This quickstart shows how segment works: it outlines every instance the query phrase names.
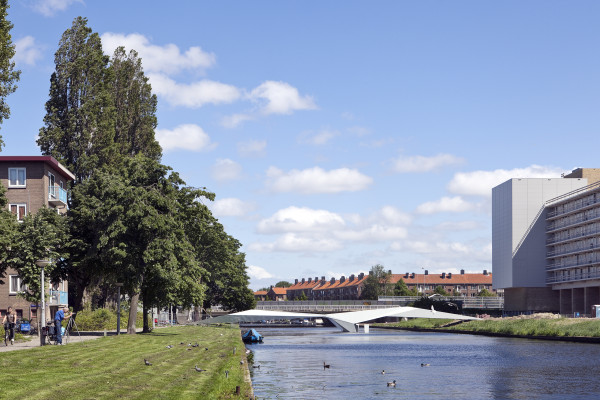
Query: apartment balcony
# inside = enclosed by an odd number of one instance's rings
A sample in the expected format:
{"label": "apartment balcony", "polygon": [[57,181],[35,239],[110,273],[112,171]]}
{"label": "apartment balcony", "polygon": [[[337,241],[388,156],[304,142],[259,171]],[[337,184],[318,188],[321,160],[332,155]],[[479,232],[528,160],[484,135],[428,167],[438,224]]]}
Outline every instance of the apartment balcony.
{"label": "apartment balcony", "polygon": [[579,273],[566,276],[549,276],[545,279],[547,284],[553,284],[573,282],[591,280],[596,280],[600,279],[600,272],[590,272],[586,273]]}
{"label": "apartment balcony", "polygon": [[50,297],[48,303],[50,305],[68,305],[68,292],[64,291],[52,290],[50,290]]}
{"label": "apartment balcony", "polygon": [[67,204],[67,191],[61,187],[55,186],[49,186],[48,195],[48,203],[56,207],[65,207]]}

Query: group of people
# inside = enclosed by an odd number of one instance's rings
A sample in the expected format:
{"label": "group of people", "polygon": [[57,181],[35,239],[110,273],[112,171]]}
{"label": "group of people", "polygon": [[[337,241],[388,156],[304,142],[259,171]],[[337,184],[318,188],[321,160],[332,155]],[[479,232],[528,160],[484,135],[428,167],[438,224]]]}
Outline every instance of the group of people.
{"label": "group of people", "polygon": [[[14,345],[15,330],[17,319],[17,315],[12,307],[8,307],[7,313],[3,316],[2,322],[5,332],[5,345],[9,346],[8,345],[8,341],[10,341],[11,345]],[[62,324],[63,320],[68,319],[72,316],[72,314],[67,307],[59,308],[54,317],[56,340],[56,344],[62,345]]]}

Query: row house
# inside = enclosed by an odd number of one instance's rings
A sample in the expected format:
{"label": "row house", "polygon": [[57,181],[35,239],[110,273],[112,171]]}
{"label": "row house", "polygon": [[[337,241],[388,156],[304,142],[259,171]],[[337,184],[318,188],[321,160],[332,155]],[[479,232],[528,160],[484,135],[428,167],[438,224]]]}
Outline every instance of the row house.
{"label": "row house", "polygon": [[298,300],[303,294],[309,300],[355,300],[360,298],[364,282],[367,278],[363,272],[357,276],[353,274],[347,279],[344,275],[338,280],[331,278],[328,282],[323,275],[319,281],[318,277],[313,280],[309,278],[305,280],[304,278],[300,281],[296,279],[294,285],[286,289],[289,300]]}
{"label": "row house", "polygon": [[[76,178],[71,172],[51,156],[0,156],[0,182],[6,190],[6,197],[8,201],[8,209],[19,222],[28,214],[35,214],[40,208],[45,207],[56,210],[58,214],[67,214],[67,188],[69,183]],[[3,279],[5,283],[0,285],[0,311],[4,317],[8,307],[12,306],[20,320],[24,318],[37,321],[37,305],[28,303],[17,293],[27,290],[17,272],[9,266]],[[47,295],[48,300],[46,312],[46,316],[52,316],[59,307],[68,306],[68,284],[66,280],[58,282],[52,282]]]}
{"label": "row house", "polygon": [[494,294],[500,296],[502,291],[498,292],[492,288],[492,274],[485,270],[481,273],[467,273],[463,270],[460,270],[460,274],[448,273],[443,272],[440,274],[429,274],[426,269],[423,274],[408,273],[402,274],[391,274],[389,285],[395,285],[401,278],[405,282],[409,289],[417,288],[418,293],[428,295],[434,293],[436,287],[440,286],[450,294],[457,293],[463,297],[474,297],[478,295],[481,290],[485,289]]}
{"label": "row house", "polygon": [[267,299],[267,293],[269,293],[265,290],[254,291],[254,296],[257,302],[258,301],[266,301]]}

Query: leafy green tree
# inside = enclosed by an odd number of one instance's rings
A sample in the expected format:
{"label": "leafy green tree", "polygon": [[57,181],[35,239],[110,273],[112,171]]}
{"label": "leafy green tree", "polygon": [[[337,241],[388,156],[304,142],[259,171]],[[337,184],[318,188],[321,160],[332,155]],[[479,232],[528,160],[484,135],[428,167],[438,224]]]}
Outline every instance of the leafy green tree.
{"label": "leafy green tree", "polygon": [[114,105],[106,77],[109,58],[103,54],[100,36],[88,27],[86,18],[76,17],[71,27],[65,31],[59,43],[59,48],[55,54],[55,72],[51,74],[49,99],[46,104],[45,126],[40,129],[37,142],[44,155],[52,155],[74,173],[77,184],[88,178],[96,168],[113,160],[115,155],[114,134]]}
{"label": "leafy green tree", "polygon": [[400,278],[394,287],[394,296],[411,296],[412,294],[405,282],[402,278]]}
{"label": "leafy green tree", "polygon": [[457,297],[461,296],[461,292],[455,288],[452,293],[452,296]]}
{"label": "leafy green tree", "polygon": [[28,286],[28,291],[20,294],[27,300],[31,302],[37,302],[40,298],[41,292],[40,281],[41,267],[36,265],[36,261],[42,259],[48,259],[53,262],[45,268],[45,277],[53,282],[59,282],[66,278],[66,269],[63,261],[69,257],[68,251],[70,239],[69,229],[65,217],[48,208],[41,208],[35,215],[27,214],[19,225],[12,246],[12,257],[9,261],[10,265],[18,271],[24,285]]}
{"label": "leafy green tree", "polygon": [[449,293],[441,286],[439,286],[439,285],[435,287],[434,294],[439,294],[443,296],[448,296]]}
{"label": "leafy green tree", "polygon": [[290,283],[286,281],[280,281],[275,284],[275,287],[282,288],[286,288],[292,286],[291,283]]}
{"label": "leafy green tree", "polygon": [[298,300],[303,301],[309,300],[308,299],[308,298],[303,290],[298,298]]}
{"label": "leafy green tree", "polygon": [[485,288],[478,292],[477,296],[482,297],[495,297],[495,294],[491,292]]}
{"label": "leafy green tree", "polygon": [[[20,71],[15,69],[15,63],[13,60],[15,53],[15,46],[12,42],[12,38],[10,32],[14,25],[7,19],[8,6],[8,0],[0,0],[0,126],[5,119],[10,118],[10,109],[6,101],[7,96],[14,92],[17,88],[16,82],[20,79]],[[1,135],[0,137],[0,152],[4,144]]]}
{"label": "leafy green tree", "polygon": [[365,281],[361,295],[361,298],[367,300],[377,300],[379,296],[384,295],[390,279],[391,277],[389,273],[385,271],[385,267],[379,264],[377,264],[371,268],[368,278]]}
{"label": "leafy green tree", "polygon": [[[12,257],[14,244],[16,239],[18,223],[14,215],[9,212],[7,208],[7,200],[5,196],[6,189],[0,182],[0,278],[6,275],[5,274],[8,264],[8,260]],[[0,284],[5,283],[0,279]]]}

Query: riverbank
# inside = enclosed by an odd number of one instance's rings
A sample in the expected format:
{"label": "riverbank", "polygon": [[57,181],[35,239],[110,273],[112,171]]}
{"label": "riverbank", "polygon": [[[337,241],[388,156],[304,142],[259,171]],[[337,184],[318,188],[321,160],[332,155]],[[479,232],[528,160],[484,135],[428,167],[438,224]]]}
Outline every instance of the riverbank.
{"label": "riverbank", "polygon": [[462,322],[458,321],[435,319],[416,319],[394,323],[373,324],[372,326],[378,328],[407,330],[425,332],[440,332],[503,337],[528,338],[547,340],[556,340],[589,343],[600,343],[600,319],[582,318],[566,318],[551,314],[536,314],[529,316],[522,316],[502,318],[488,318],[480,320]]}
{"label": "riverbank", "polygon": [[[234,398],[238,389],[240,398],[248,398],[253,394],[249,379],[246,355],[238,327],[183,326],[179,327],[158,329],[148,334],[110,336],[64,346],[46,346],[0,354],[0,384],[3,388],[2,393],[9,398],[45,399],[49,398],[94,399],[114,398],[127,399],[142,398],[165,399],[217,399]],[[195,366],[205,371],[197,372]],[[145,358],[152,365],[145,365]]]}

